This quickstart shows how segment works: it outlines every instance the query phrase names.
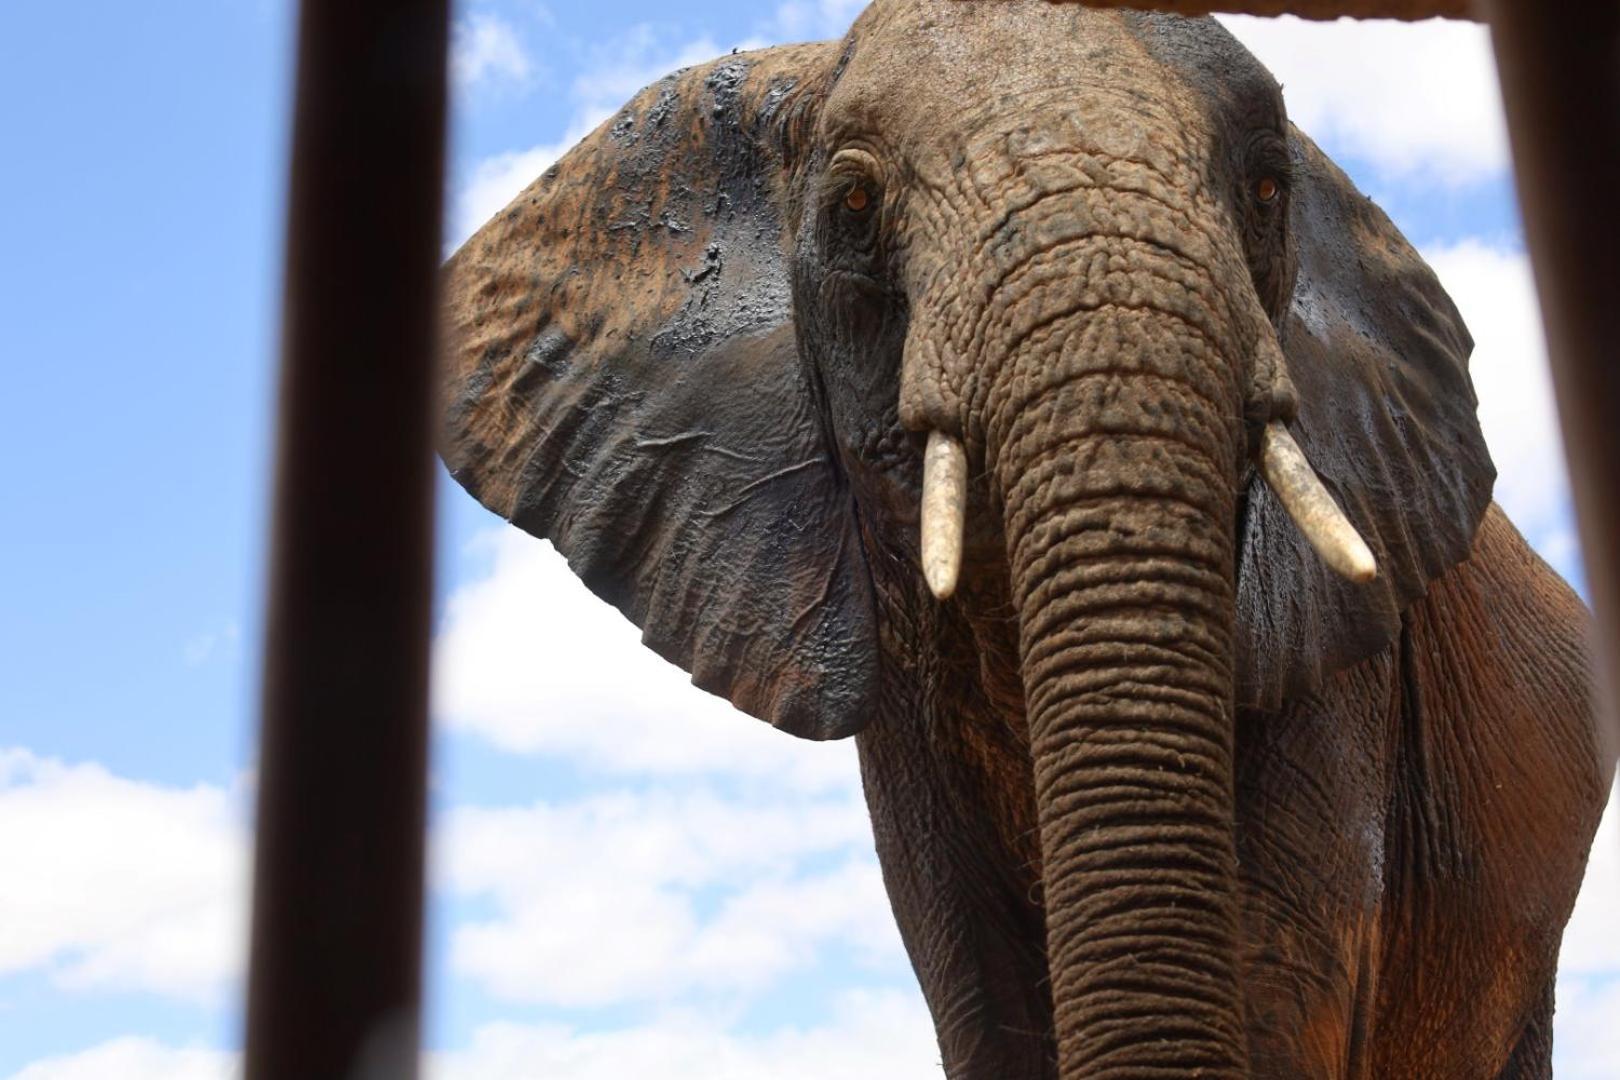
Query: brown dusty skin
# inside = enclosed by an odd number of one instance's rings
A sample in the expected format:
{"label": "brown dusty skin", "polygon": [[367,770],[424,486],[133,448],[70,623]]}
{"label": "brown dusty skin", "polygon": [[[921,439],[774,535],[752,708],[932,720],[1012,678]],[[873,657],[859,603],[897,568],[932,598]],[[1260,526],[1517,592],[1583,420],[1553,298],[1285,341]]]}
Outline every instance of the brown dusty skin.
{"label": "brown dusty skin", "polygon": [[[1389,221],[1285,116],[1276,82],[1214,22],[1026,0],[974,4],[879,0],[841,42],[736,55],[670,77],[639,95],[471,239],[449,264],[445,460],[485,504],[555,544],[589,585],[642,627],[647,643],[744,711],[807,738],[855,736],[884,879],[952,1080],[1097,1080],[1104,1077],[1545,1078],[1556,951],[1607,788],[1610,764],[1593,744],[1583,608],[1489,504],[1494,474],[1475,415],[1467,330],[1432,273]],[[1250,461],[1266,424],[1285,419],[1323,487],[1378,560],[1376,579],[1352,584],[1324,564]],[[965,528],[955,592],[941,603],[924,580],[919,514],[928,433],[959,441],[965,458]]]}

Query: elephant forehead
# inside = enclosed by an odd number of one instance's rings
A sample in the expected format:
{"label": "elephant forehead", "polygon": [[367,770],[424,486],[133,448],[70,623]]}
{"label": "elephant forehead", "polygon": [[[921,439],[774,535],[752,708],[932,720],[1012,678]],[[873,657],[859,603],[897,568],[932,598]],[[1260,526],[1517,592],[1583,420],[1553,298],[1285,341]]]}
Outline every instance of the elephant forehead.
{"label": "elephant forehead", "polygon": [[854,26],[849,57],[828,99],[823,121],[830,141],[873,136],[912,160],[988,153],[1039,154],[1080,146],[1128,157],[1169,129],[1196,143],[1210,127],[1211,103],[1225,96],[1251,96],[1251,86],[1275,94],[1275,81],[1213,21],[1145,16],[1030,0],[879,1]]}

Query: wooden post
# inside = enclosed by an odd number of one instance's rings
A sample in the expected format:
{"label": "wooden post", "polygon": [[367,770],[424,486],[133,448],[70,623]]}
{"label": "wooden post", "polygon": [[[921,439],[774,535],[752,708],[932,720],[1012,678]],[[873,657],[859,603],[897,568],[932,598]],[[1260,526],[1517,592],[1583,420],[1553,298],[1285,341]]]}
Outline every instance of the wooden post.
{"label": "wooden post", "polygon": [[283,318],[280,402],[263,686],[256,855],[246,1039],[247,1080],[415,1077],[419,1025],[433,520],[431,435],[445,119],[447,0],[303,0],[300,19]]}
{"label": "wooden post", "polygon": [[1585,560],[1588,588],[1599,625],[1594,665],[1605,688],[1609,736],[1620,739],[1615,712],[1617,675],[1620,671],[1620,202],[1620,5],[1612,2],[1552,7],[1537,0],[1492,0],[1486,6],[1492,27],[1528,244],[1546,330],[1549,356]]}

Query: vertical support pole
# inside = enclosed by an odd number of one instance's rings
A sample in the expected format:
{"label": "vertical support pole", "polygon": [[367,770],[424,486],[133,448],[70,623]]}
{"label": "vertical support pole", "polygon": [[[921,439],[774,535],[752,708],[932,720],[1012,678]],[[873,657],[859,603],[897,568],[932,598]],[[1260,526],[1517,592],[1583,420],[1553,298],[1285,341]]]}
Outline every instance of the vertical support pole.
{"label": "vertical support pole", "polygon": [[416,1077],[420,1001],[432,540],[432,418],[446,95],[447,0],[304,0],[301,7],[284,293],[280,401],[265,649],[246,1051],[246,1080]]}
{"label": "vertical support pole", "polygon": [[1546,328],[1549,356],[1586,564],[1588,587],[1598,621],[1595,661],[1611,739],[1620,739],[1620,722],[1615,715],[1620,676],[1620,5],[1613,2],[1551,6],[1538,0],[1489,0],[1488,9],[1509,127],[1526,233]]}

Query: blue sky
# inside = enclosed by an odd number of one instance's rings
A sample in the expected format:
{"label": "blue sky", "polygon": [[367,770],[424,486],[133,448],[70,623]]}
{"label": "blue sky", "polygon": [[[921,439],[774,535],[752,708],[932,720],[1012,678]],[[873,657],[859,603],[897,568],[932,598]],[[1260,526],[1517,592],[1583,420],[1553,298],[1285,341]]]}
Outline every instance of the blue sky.
{"label": "blue sky", "polygon": [[[97,1076],[211,1078],[227,1075],[235,1042],[246,838],[288,107],[292,7],[283,0],[65,4],[20,0],[0,16],[0,138],[11,150],[0,179],[13,258],[0,265],[0,352],[12,405],[0,438],[7,472],[0,524],[0,862],[0,1078],[44,1080]],[[848,747],[803,745],[735,715],[638,647],[634,630],[582,592],[547,547],[504,529],[447,481],[441,485],[434,900],[430,949],[429,1031],[436,1077],[619,1077],[654,1062],[668,1076],[836,1075],[938,1076],[930,1031],[881,894]],[[1580,575],[1486,47],[1474,27],[1307,26],[1238,20],[1232,26],[1282,78],[1291,110],[1432,259],[1480,340],[1473,367],[1506,507],[1535,545],[1573,581]],[[636,89],[672,68],[743,45],[839,35],[860,5],[841,0],[761,4],[508,0],[459,6],[448,232],[457,241]],[[1620,1045],[1605,1018],[1620,1009],[1620,950],[1593,913],[1620,905],[1613,824],[1566,950],[1559,1032],[1561,1076],[1595,1076]]]}

